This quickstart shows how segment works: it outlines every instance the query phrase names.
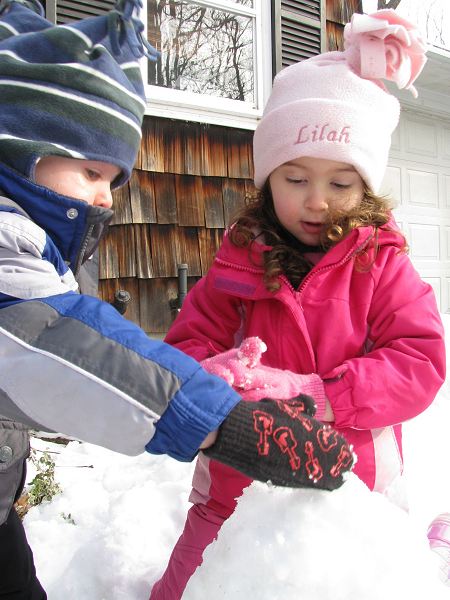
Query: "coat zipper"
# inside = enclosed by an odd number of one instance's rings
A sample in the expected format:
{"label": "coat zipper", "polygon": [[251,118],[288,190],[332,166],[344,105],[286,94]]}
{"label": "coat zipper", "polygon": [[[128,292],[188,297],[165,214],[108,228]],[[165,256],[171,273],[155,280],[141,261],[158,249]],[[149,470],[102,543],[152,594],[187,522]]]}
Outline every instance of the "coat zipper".
{"label": "coat zipper", "polygon": [[[373,238],[373,234],[372,234],[356,248],[350,249],[346,255],[337,262],[317,269],[312,269],[306,276],[297,290],[293,287],[285,275],[281,275],[280,278],[286,285],[291,290],[296,294],[301,294],[306,286],[313,277],[317,274],[340,266],[350,259],[352,255],[360,252],[369,242]],[[216,258],[215,262],[224,266],[236,269],[240,271],[244,271],[256,274],[264,273],[264,268],[259,268],[246,266]]]}
{"label": "coat zipper", "polygon": [[227,267],[230,267],[240,271],[246,271],[248,272],[257,274],[264,273],[264,269],[260,268],[259,269],[237,264],[232,262],[224,261],[223,259],[217,258],[216,257],[215,262]]}
{"label": "coat zipper", "polygon": [[301,294],[304,290],[306,286],[313,277],[318,274],[335,268],[339,267],[349,260],[352,256],[357,254],[366,246],[367,246],[370,240],[373,236],[373,234],[357,247],[349,250],[348,253],[337,262],[326,266],[311,270],[303,280],[296,293]]}

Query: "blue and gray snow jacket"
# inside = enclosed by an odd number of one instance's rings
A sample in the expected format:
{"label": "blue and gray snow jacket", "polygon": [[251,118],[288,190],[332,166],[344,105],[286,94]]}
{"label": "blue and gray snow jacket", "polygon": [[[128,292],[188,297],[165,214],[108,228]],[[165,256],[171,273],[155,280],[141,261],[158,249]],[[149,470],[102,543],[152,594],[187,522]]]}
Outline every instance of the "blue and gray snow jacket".
{"label": "blue and gray snow jacket", "polygon": [[28,428],[61,433],[126,454],[135,455],[147,451],[157,454],[167,454],[179,460],[191,460],[206,435],[217,428],[239,400],[239,396],[220,379],[205,372],[196,361],[163,342],[150,339],[141,329],[121,316],[111,305],[91,296],[79,294],[75,276],[83,261],[92,254],[106,225],[112,217],[112,211],[59,195],[28,180],[0,163],[0,525],[6,517],[23,477],[23,464],[28,452]]}

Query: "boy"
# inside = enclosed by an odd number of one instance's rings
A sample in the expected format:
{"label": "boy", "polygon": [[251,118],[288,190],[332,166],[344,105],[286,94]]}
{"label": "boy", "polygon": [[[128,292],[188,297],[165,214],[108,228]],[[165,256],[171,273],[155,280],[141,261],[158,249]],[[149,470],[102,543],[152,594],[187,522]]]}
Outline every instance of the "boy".
{"label": "boy", "polygon": [[[289,468],[288,457],[279,452],[260,459],[256,450],[257,431],[252,433],[252,411],[224,381],[205,372],[196,362],[164,343],[149,339],[142,330],[121,317],[109,304],[79,293],[76,278],[84,261],[92,255],[112,215],[112,190],[129,179],[140,141],[145,98],[137,59],[144,54],[141,23],[132,16],[136,1],[122,0],[109,15],[87,19],[68,26],[53,26],[34,10],[42,11],[35,0],[0,0],[0,461],[0,598],[47,598],[35,574],[32,555],[12,505],[23,487],[28,446],[27,428],[59,432],[130,455],[147,451],[157,454],[166,453],[179,460],[191,460],[200,447],[206,448],[215,442],[219,425],[219,439],[213,446],[215,458],[236,467],[236,451],[250,476],[291,486],[304,485]],[[298,440],[303,436],[302,424],[285,413],[273,402],[258,403],[279,424],[288,424]],[[274,397],[287,398],[301,391],[293,382],[288,395],[279,394],[269,373]],[[264,386],[264,372],[261,368],[259,386]],[[252,367],[243,366],[251,378]],[[321,425],[311,419],[313,428]]]}

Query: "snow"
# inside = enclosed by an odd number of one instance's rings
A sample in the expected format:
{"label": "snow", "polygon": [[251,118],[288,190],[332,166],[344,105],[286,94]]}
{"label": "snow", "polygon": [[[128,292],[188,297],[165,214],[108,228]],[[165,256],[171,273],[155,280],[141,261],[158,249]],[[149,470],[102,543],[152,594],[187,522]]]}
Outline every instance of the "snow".
{"label": "snow", "polygon": [[206,550],[204,563],[190,581],[183,597],[186,600],[197,600],[204,598],[243,600],[250,597],[331,600],[349,600],[361,598],[365,600],[423,599],[444,600],[447,592],[436,576],[436,567],[425,536],[411,527],[407,514],[380,495],[371,493],[362,482],[353,475],[348,482],[334,494],[309,490],[265,489],[263,484],[254,484],[245,493],[238,507],[237,518],[226,522],[218,541]]}
{"label": "snow", "polygon": [[[255,482],[245,491],[232,518],[225,523],[216,542],[207,549],[204,562],[191,579],[184,595],[183,600],[248,600],[251,591],[261,600],[355,600],[395,600],[399,598],[449,600],[450,590],[439,579],[439,558],[428,547],[426,531],[431,520],[441,512],[450,512],[449,452],[447,446],[450,417],[450,377],[428,410],[404,426],[405,475],[408,486],[409,514],[381,495],[372,493],[352,474],[342,488],[334,492],[284,489]],[[144,454],[132,459],[92,445],[76,442],[63,446],[34,438],[31,445],[38,450],[49,449],[56,461],[56,478],[64,493],[28,511],[24,522],[40,579],[48,593],[49,600],[80,598],[87,600],[147,600],[153,583],[162,574],[173,546],[183,528],[194,465],[178,463],[172,459]],[[450,315],[443,315],[447,337],[450,341]],[[32,480],[34,470],[31,464],[27,482]]]}

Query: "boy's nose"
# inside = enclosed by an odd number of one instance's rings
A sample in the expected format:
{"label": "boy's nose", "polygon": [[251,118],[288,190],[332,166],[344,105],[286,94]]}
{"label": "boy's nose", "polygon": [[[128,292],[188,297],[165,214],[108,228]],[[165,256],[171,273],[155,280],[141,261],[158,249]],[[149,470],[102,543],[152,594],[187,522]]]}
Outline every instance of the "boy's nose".
{"label": "boy's nose", "polygon": [[106,208],[111,208],[113,203],[112,195],[109,183],[101,187],[97,192],[93,204],[96,206],[100,206]]}

